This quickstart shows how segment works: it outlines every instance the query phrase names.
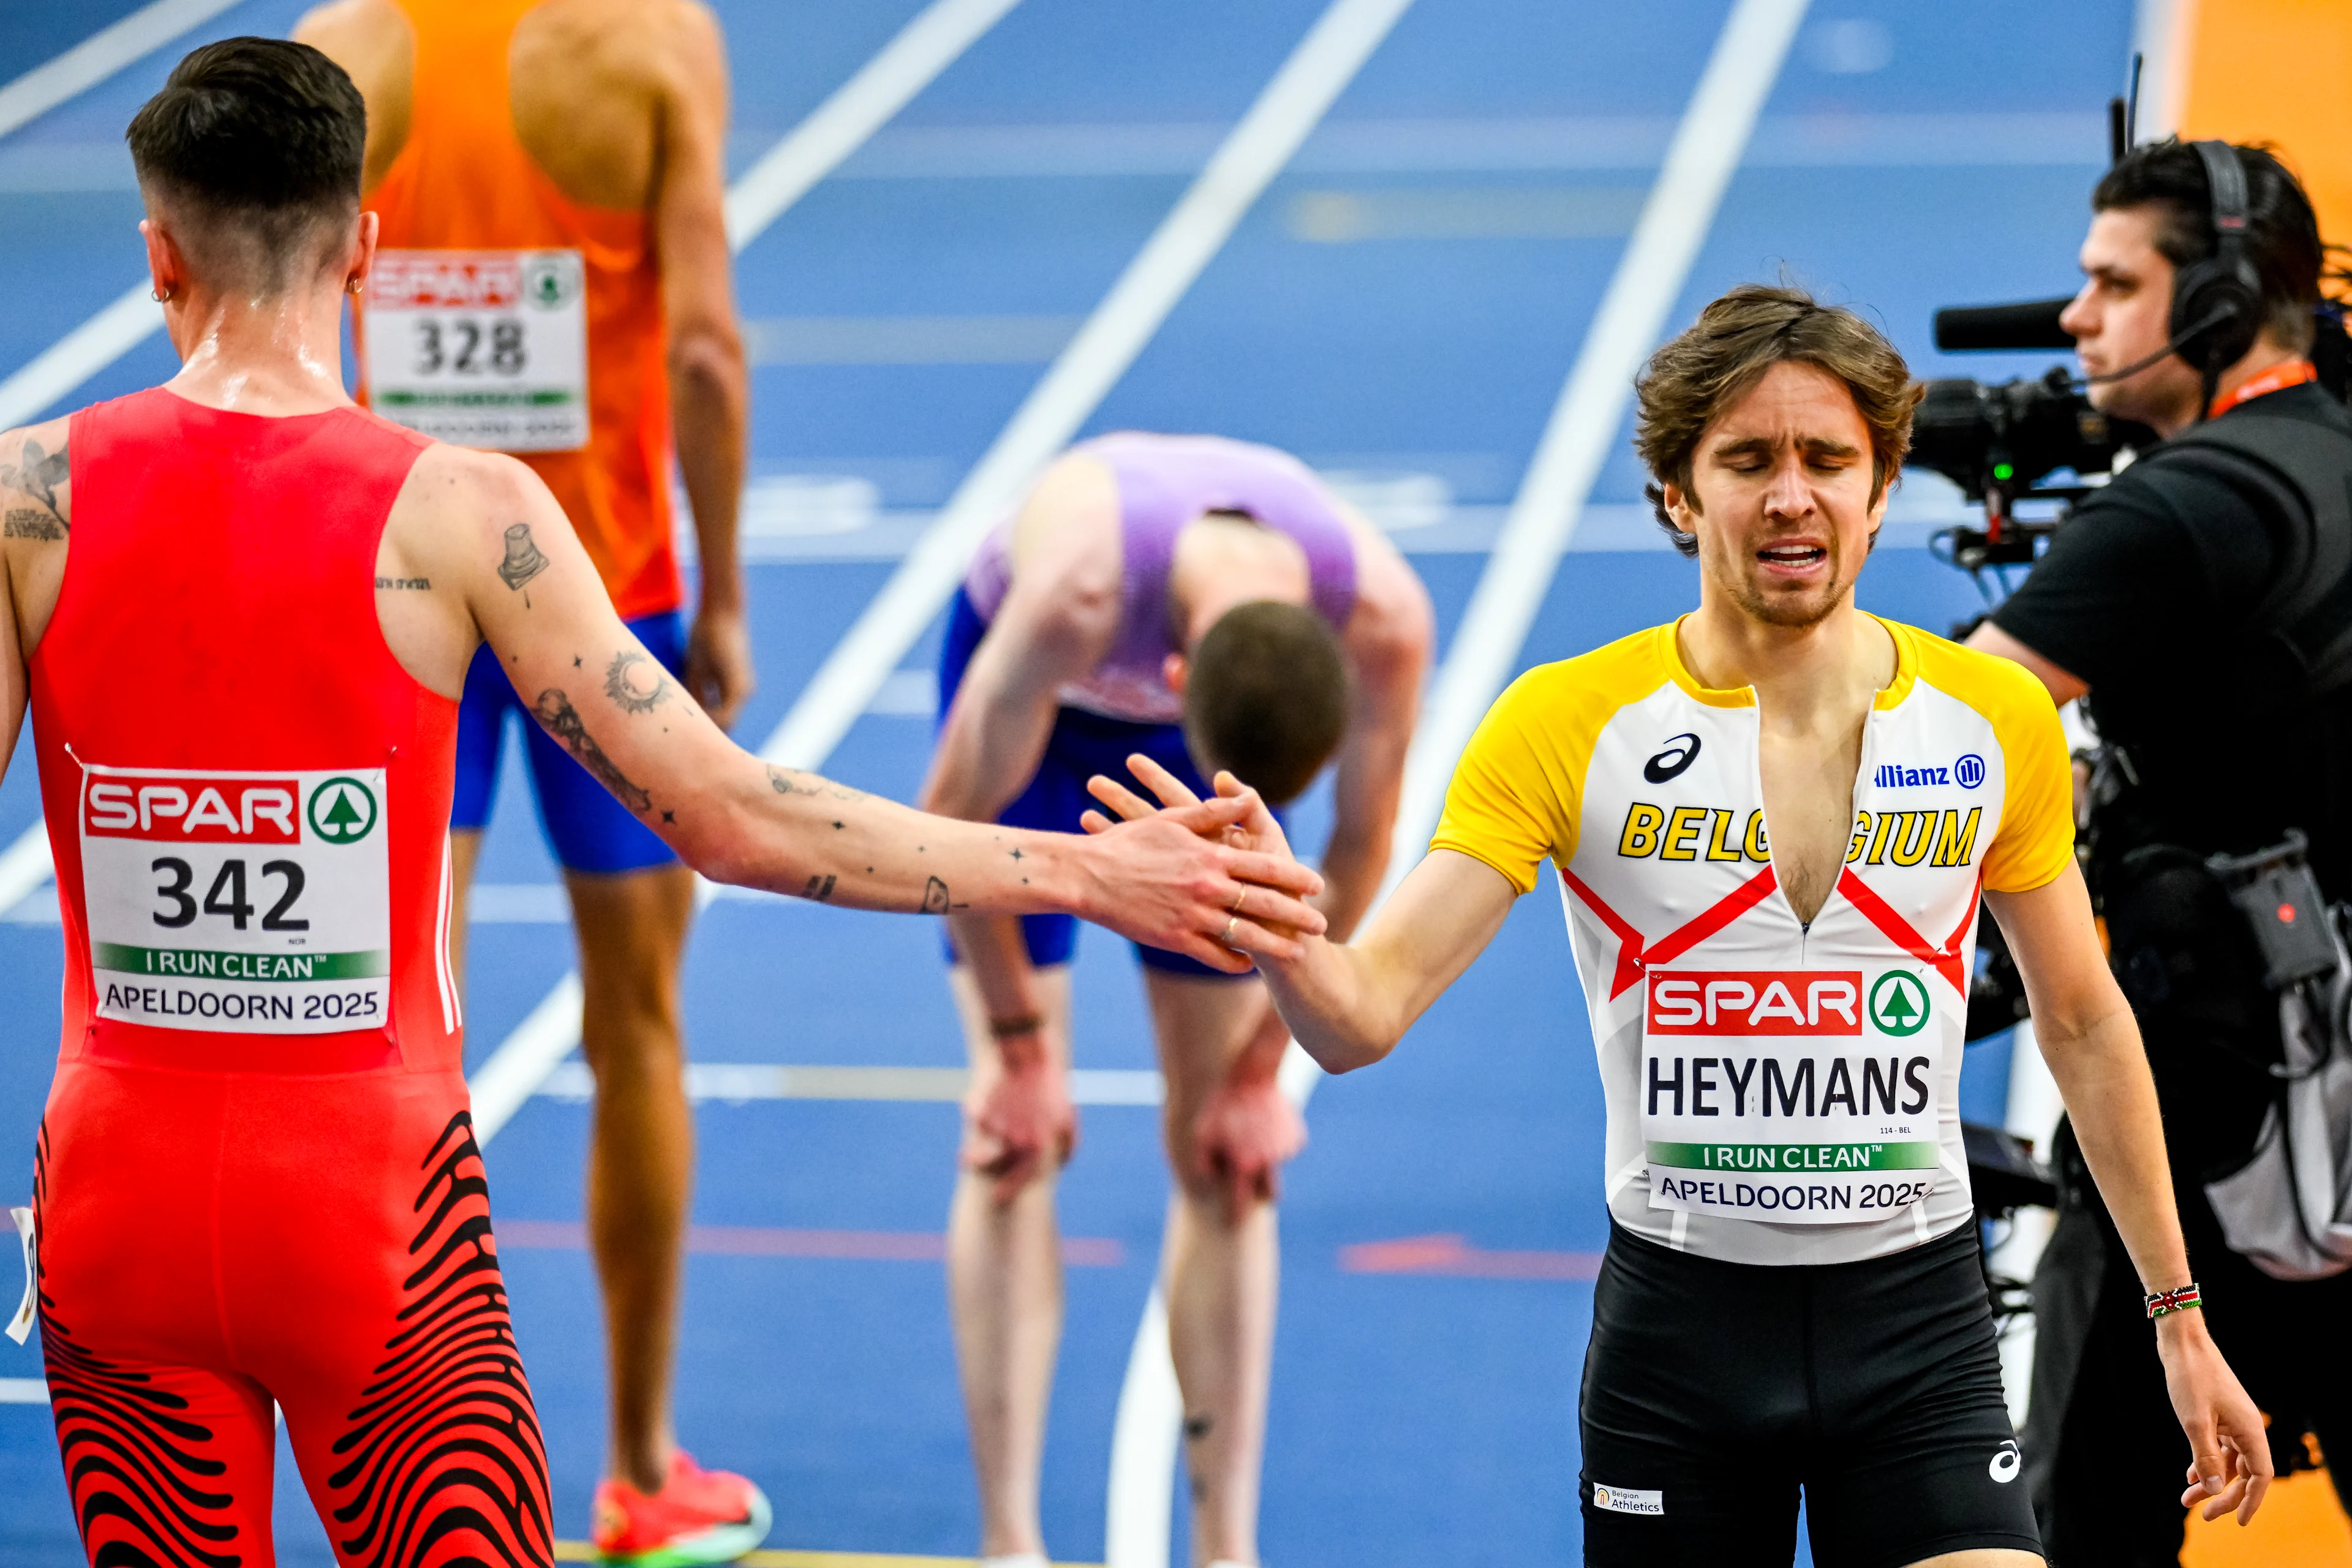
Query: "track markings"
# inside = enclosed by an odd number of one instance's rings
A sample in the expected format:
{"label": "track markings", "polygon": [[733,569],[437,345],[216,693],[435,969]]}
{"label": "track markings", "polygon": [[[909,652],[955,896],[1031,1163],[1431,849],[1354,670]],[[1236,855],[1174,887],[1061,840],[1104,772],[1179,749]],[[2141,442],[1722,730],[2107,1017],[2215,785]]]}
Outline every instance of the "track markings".
{"label": "track markings", "polygon": [[156,0],[0,88],[0,137],[5,135],[230,8],[239,0]]}
{"label": "track markings", "polygon": [[[968,1068],[924,1067],[846,1067],[689,1063],[684,1071],[689,1101],[735,1104],[783,1100],[959,1103],[971,1084]],[[1074,1104],[1103,1106],[1157,1106],[1163,1100],[1163,1083],[1156,1069],[1076,1069],[1069,1074],[1069,1090]],[[594,1077],[583,1061],[561,1062],[537,1089],[539,1095],[582,1102],[593,1098]]]}
{"label": "track markings", "polygon": [[[973,1558],[769,1549],[754,1551],[736,1560],[739,1568],[977,1568]],[[596,1562],[601,1560],[589,1542],[555,1542],[553,1554],[557,1562]],[[1102,1568],[1099,1564],[1056,1563],[1053,1568]]]}
{"label": "track markings", "polygon": [[[1633,375],[1663,331],[1807,7],[1807,0],[1736,0],[1668,151],[1429,694],[1408,758],[1403,797],[1381,900],[1416,863],[1435,824],[1454,761],[1514,667],[1624,416]],[[1107,1531],[1109,1568],[1167,1568],[1182,1405],[1170,1355],[1165,1302],[1155,1285],[1133,1342],[1114,1428]],[[1294,1042],[1282,1066],[1283,1088],[1302,1106],[1322,1074]]]}
{"label": "track markings", "polygon": [[[946,1237],[940,1233],[870,1231],[698,1225],[688,1227],[685,1248],[689,1254],[846,1260],[941,1262],[946,1256]],[[581,1250],[589,1245],[583,1222],[508,1218],[496,1221],[494,1232],[501,1248]],[[1066,1237],[1060,1239],[1062,1261],[1073,1267],[1118,1268],[1127,1262],[1127,1247],[1116,1238]]]}

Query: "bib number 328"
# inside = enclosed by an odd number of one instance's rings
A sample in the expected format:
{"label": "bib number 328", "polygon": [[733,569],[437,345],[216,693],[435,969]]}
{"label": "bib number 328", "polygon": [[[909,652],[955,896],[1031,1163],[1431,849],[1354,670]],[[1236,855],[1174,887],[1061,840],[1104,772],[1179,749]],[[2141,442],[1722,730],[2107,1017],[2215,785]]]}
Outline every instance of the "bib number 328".
{"label": "bib number 328", "polygon": [[366,296],[366,363],[372,405],[385,417],[444,441],[505,451],[576,450],[589,442],[584,262],[576,251],[379,251]]}
{"label": "bib number 328", "polygon": [[384,774],[381,769],[269,773],[157,771],[93,767],[85,772],[80,809],[80,844],[98,1012],[106,1017],[174,1029],[306,1035],[384,1026],[389,1007],[388,829],[383,826]]}

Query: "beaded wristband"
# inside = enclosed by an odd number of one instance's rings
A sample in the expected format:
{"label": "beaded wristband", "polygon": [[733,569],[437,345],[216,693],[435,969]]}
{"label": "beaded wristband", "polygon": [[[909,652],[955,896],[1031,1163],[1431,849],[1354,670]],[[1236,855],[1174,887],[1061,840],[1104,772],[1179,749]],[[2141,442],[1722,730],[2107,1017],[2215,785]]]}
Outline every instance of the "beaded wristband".
{"label": "beaded wristband", "polygon": [[2144,1298],[2146,1314],[2151,1321],[2171,1312],[2194,1308],[2201,1310],[2202,1302],[2198,1284],[2191,1282],[2175,1289],[2147,1294]]}

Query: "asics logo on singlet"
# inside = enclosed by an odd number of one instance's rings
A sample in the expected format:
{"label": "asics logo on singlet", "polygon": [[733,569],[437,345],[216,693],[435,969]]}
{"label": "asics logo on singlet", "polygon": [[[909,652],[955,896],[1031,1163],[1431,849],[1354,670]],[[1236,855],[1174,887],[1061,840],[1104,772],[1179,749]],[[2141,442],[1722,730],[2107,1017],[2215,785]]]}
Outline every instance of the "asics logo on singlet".
{"label": "asics logo on singlet", "polygon": [[1980,787],[1986,776],[1986,765],[1980,756],[1971,753],[1961,756],[1951,767],[1913,767],[1895,763],[1883,764],[1874,771],[1872,782],[1874,788],[1886,789],[1922,787],[1956,784],[1972,790]]}
{"label": "asics logo on singlet", "polygon": [[2015,1440],[2004,1440],[1990,1462],[1988,1471],[1990,1479],[1999,1484],[2007,1484],[2014,1480],[2021,1467],[2021,1453]]}
{"label": "asics logo on singlet", "polygon": [[1645,779],[1653,784],[1667,783],[1677,777],[1692,765],[1701,750],[1701,740],[1694,733],[1686,732],[1669,739],[1659,752],[1645,762],[1643,772]]}

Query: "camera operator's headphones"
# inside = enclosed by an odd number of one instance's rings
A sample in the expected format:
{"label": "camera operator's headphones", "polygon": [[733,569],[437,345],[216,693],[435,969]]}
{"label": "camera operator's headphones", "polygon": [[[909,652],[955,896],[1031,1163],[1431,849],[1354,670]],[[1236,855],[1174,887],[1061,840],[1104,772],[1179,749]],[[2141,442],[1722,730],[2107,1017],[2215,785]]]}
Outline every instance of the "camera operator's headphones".
{"label": "camera operator's headphones", "polygon": [[2248,223],[2248,188],[2243,168],[2232,146],[2221,140],[2202,140],[2189,142],[2204,164],[2208,176],[2214,248],[2210,256],[2181,268],[2176,276],[2169,323],[2171,350],[2210,379],[2241,358],[2252,347],[2263,320],[2260,276],[2244,252]]}

